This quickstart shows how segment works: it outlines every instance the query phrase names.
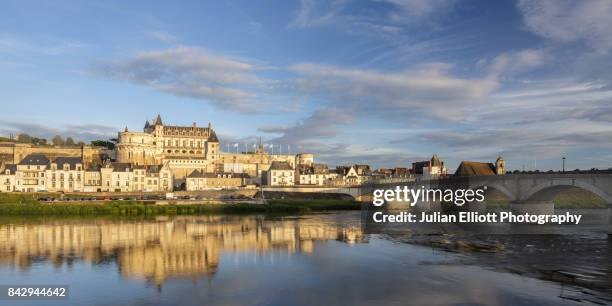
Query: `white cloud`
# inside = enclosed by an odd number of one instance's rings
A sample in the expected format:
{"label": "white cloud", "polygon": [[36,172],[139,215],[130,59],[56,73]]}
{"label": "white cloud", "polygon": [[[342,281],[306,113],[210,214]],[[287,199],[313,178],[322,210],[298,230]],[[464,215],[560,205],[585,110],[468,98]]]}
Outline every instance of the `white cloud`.
{"label": "white cloud", "polygon": [[401,25],[414,24],[439,15],[455,4],[456,0],[370,0],[371,7],[365,14],[351,8],[361,5],[358,1],[350,0],[334,0],[330,1],[312,0],[301,0],[299,9],[295,12],[295,18],[290,22],[289,27],[308,28],[332,25],[349,32],[367,33],[384,36],[397,34],[401,29]]}
{"label": "white cloud", "polygon": [[480,66],[486,65],[490,74],[495,76],[504,75],[512,75],[512,74],[525,72],[533,69],[543,64],[546,59],[546,52],[542,50],[532,49],[527,49],[519,51],[501,54],[489,61],[478,61]]}
{"label": "white cloud", "polygon": [[612,47],[612,5],[612,1],[604,0],[584,0],[580,1],[566,0],[521,0],[517,5],[524,16],[524,20],[527,28],[534,33],[541,36],[555,41],[564,42],[585,41],[588,45],[597,50],[603,52]]}
{"label": "white cloud", "polygon": [[94,67],[94,73],[107,77],[125,80],[179,96],[183,96],[203,100],[218,107],[227,108],[234,111],[242,111],[251,112],[257,110],[259,102],[255,93],[257,88],[264,85],[265,81],[257,77],[255,66],[246,61],[212,53],[200,48],[180,46],[180,47],[157,51],[142,52],[129,59],[111,62],[104,62]]}
{"label": "white cloud", "polygon": [[312,64],[298,64],[290,67],[298,76],[296,81],[299,89],[305,93],[316,96],[324,96],[334,105],[338,107],[349,107],[358,113],[380,113],[389,112],[406,114],[413,118],[425,115],[447,120],[460,120],[464,116],[462,106],[478,104],[484,100],[488,94],[497,88],[498,84],[496,80],[491,78],[477,79],[469,79],[452,76],[449,71],[451,67],[445,64],[422,65],[413,70],[397,73],[384,73],[371,70],[352,69]]}
{"label": "white cloud", "polygon": [[258,128],[261,132],[282,134],[283,135],[273,140],[279,142],[296,144],[309,140],[320,140],[324,138],[329,138],[337,136],[338,132],[336,126],[350,123],[354,119],[348,110],[336,108],[321,108],[314,112],[307,118],[292,126],[285,127],[279,126],[265,126]]}

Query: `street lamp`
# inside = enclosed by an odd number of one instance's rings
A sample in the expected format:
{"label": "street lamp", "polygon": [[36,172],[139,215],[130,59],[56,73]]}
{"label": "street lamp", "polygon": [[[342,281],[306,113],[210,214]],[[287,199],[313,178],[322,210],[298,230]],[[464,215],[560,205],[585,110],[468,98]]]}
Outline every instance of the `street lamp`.
{"label": "street lamp", "polygon": [[565,173],[565,163],[566,157],[562,157],[562,172]]}

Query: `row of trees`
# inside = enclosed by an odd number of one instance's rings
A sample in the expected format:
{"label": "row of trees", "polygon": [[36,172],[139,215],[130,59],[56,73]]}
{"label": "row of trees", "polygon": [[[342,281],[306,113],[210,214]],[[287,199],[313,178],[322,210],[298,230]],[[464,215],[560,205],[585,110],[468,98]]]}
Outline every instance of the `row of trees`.
{"label": "row of trees", "polygon": [[22,143],[28,143],[38,145],[46,145],[50,144],[58,146],[71,146],[84,145],[84,142],[81,141],[77,143],[72,137],[68,137],[65,139],[60,135],[56,135],[52,138],[50,143],[48,143],[47,139],[43,138],[34,137],[30,135],[25,133],[17,134],[17,142]]}
{"label": "row of trees", "polygon": [[[11,142],[15,141],[21,143],[31,144],[45,146],[45,145],[66,146],[82,146],[86,144],[82,141],[76,142],[72,137],[68,137],[64,139],[61,135],[56,135],[52,138],[50,142],[44,138],[40,138],[32,136],[26,133],[19,133],[16,138],[11,135],[9,138],[4,137],[0,137],[0,142]],[[117,141],[117,139],[112,139],[108,140],[94,140],[89,143],[93,146],[105,147],[111,150],[115,149],[115,144]]]}

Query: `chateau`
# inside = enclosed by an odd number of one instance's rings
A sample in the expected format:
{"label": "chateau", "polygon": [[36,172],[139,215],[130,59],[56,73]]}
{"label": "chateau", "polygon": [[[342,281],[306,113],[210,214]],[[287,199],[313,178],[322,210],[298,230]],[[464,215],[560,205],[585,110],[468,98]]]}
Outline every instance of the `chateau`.
{"label": "chateau", "polygon": [[118,133],[118,140],[116,148],[116,157],[118,162],[140,165],[164,165],[171,169],[175,179],[181,180],[185,179],[197,169],[200,173],[245,173],[253,177],[260,177],[263,171],[267,171],[274,160],[288,163],[293,167],[304,164],[312,164],[314,158],[312,154],[299,154],[295,155],[287,154],[267,154],[260,145],[254,152],[244,152],[238,153],[220,152],[220,142],[210,122],[206,127],[198,127],[195,122],[190,126],[182,126],[164,125],[162,118],[159,114],[152,122],[146,121],[142,132],[131,132],[126,127],[124,131]]}
{"label": "chateau", "polygon": [[146,121],[142,132],[130,132],[126,127],[124,131],[118,133],[118,140],[116,148],[117,161],[137,165],[150,165],[167,164],[173,171],[175,175],[184,177],[194,169],[201,169],[207,172],[214,172],[215,166],[219,160],[219,141],[210,123],[205,127],[197,127],[195,122],[189,127],[164,125],[160,115],[152,123]]}

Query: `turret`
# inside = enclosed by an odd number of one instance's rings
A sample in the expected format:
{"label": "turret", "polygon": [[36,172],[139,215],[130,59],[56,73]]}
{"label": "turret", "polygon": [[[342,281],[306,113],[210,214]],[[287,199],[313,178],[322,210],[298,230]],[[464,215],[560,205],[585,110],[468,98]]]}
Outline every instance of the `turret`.
{"label": "turret", "polygon": [[496,174],[499,175],[504,175],[506,171],[505,170],[505,163],[504,159],[500,156],[498,156],[496,160],[495,165]]}
{"label": "turret", "polygon": [[153,125],[157,126],[158,124],[159,126],[163,125],[163,124],[160,114],[158,114],[153,124]]}

